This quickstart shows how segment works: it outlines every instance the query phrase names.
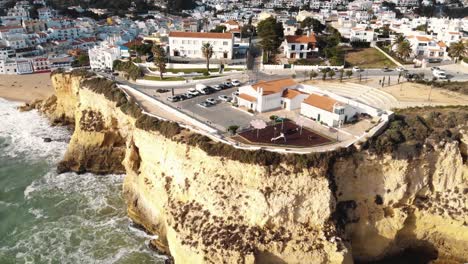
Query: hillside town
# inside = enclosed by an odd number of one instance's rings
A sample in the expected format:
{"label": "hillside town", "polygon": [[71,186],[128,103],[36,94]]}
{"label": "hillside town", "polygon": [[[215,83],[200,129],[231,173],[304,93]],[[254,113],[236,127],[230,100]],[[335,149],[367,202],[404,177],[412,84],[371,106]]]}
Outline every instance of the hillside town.
{"label": "hillside town", "polygon": [[[105,8],[89,5],[60,5],[54,1],[34,0],[30,1],[2,1],[3,12],[0,17],[0,75],[20,75],[77,69],[89,70],[105,78],[115,81],[144,104],[148,103],[171,113],[167,118],[181,118],[187,125],[196,127],[235,144],[302,147],[309,151],[323,151],[352,144],[381,130],[393,116],[393,109],[427,104],[423,99],[417,98],[410,102],[396,99],[395,94],[381,89],[406,82],[416,82],[434,85],[456,84],[468,81],[468,16],[463,16],[467,2],[447,3],[438,1],[435,10],[432,2],[347,0],[329,1],[278,0],[270,1],[157,1],[131,2],[126,13],[121,13],[122,6]],[[257,126],[268,132],[266,138],[251,136]],[[278,132],[276,125],[279,121],[282,125]]]}

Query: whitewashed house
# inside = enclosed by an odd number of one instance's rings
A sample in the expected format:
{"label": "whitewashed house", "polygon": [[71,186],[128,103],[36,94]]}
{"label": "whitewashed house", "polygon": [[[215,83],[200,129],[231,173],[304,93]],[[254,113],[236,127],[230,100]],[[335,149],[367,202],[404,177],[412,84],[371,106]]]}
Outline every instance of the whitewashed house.
{"label": "whitewashed house", "polygon": [[318,52],[316,36],[314,34],[309,32],[307,35],[301,35],[285,36],[285,39],[282,45],[284,55],[288,58],[293,59],[305,59],[313,57],[314,53]]}
{"label": "whitewashed house", "polygon": [[8,59],[2,59],[4,60],[0,60],[0,74],[17,74],[17,65],[16,60]]}
{"label": "whitewashed house", "polygon": [[261,81],[255,84],[244,86],[239,88],[239,94],[237,97],[237,102],[239,106],[258,112],[265,112],[277,109],[295,110],[299,108],[301,103],[308,95],[298,90],[297,91],[298,83],[292,79],[288,78],[289,79],[284,79],[269,81]]}
{"label": "whitewashed house", "polygon": [[212,58],[219,59],[233,59],[234,36],[232,33],[190,32],[169,32],[169,52],[170,56],[176,57],[199,58],[204,58],[202,52],[202,45],[209,42],[213,48],[213,54]]}
{"label": "whitewashed house", "polygon": [[351,29],[350,34],[350,41],[353,42],[357,41],[360,42],[370,42],[374,41],[375,35],[375,34],[374,30],[360,27],[355,27]]}
{"label": "whitewashed house", "polygon": [[430,62],[435,61],[450,60],[450,57],[448,55],[447,48],[446,44],[442,41],[435,40],[432,36],[428,35],[420,35],[418,36],[408,36],[407,39],[410,42],[413,54],[412,53],[412,57],[420,61],[425,60]]}
{"label": "whitewashed house", "polygon": [[355,108],[351,106],[324,95],[315,94],[311,94],[302,102],[300,111],[301,115],[305,116],[314,120],[325,124],[331,127],[338,127],[342,125],[347,122],[352,120],[358,112]]}

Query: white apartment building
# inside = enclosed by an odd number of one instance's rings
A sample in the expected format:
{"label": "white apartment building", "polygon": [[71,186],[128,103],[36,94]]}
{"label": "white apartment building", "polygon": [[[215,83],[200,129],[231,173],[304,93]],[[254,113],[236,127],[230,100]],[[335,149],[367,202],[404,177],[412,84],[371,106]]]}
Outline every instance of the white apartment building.
{"label": "white apartment building", "polygon": [[57,27],[53,27],[48,29],[49,36],[54,39],[59,40],[66,40],[79,38],[79,29],[76,27],[72,27],[65,27],[61,28]]}
{"label": "white apartment building", "polygon": [[374,38],[375,34],[374,30],[370,29],[363,28],[359,27],[355,27],[351,29],[350,34],[350,41],[352,42],[356,41],[365,42],[370,42],[374,41]]}
{"label": "white apartment building", "polygon": [[37,9],[39,19],[42,20],[47,20],[53,17],[53,10],[47,7],[45,7]]}
{"label": "white apartment building", "polygon": [[0,59],[4,59],[13,58],[15,57],[15,50],[10,47],[0,47]]}
{"label": "white apartment building", "polygon": [[109,70],[113,70],[113,62],[121,58],[121,51],[119,46],[113,44],[106,41],[92,48],[88,51],[90,61],[90,65],[92,69]]}
{"label": "white apartment building", "polygon": [[0,60],[0,74],[17,74],[17,65],[15,60],[11,60],[7,59],[8,60]]}
{"label": "white apartment building", "polygon": [[31,60],[25,59],[17,59],[16,63],[17,65],[17,74],[29,74],[34,72],[33,67],[30,61]]}
{"label": "white apartment building", "polygon": [[450,60],[447,51],[447,47],[445,43],[441,41],[438,41],[432,38],[432,36],[426,35],[421,36],[408,36],[407,39],[410,42],[413,54],[412,53],[412,57],[420,60],[424,59],[430,62],[435,61]]}
{"label": "white apartment building", "polygon": [[169,55],[176,57],[199,58],[203,58],[202,49],[202,45],[209,42],[213,48],[213,58],[218,59],[233,59],[234,34],[230,33],[213,33],[191,32],[169,32]]}

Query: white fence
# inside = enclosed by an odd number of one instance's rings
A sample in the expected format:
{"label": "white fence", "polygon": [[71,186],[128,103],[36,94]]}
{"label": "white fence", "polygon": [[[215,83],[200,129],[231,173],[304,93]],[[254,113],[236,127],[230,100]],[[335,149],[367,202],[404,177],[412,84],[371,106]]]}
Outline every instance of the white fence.
{"label": "white fence", "polygon": [[[206,67],[206,63],[167,63],[166,66],[167,69],[205,69]],[[230,65],[224,64],[224,68],[238,69],[242,70],[246,68],[246,65]],[[150,62],[145,62],[147,63],[140,63],[139,66],[151,68],[154,68],[155,66],[154,64]],[[219,64],[214,63],[210,63],[210,69],[219,69],[221,65]]]}

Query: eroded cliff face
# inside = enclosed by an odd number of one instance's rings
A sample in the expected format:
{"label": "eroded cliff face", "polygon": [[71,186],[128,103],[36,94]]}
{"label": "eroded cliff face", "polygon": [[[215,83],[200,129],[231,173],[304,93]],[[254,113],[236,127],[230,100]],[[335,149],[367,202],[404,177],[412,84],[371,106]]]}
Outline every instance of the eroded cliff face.
{"label": "eroded cliff face", "polygon": [[124,192],[130,217],[149,231],[160,236],[153,244],[172,255],[176,263],[352,263],[352,257],[363,260],[379,259],[416,243],[437,249],[441,255],[467,261],[468,255],[463,249],[468,248],[466,185],[467,167],[456,143],[446,143],[414,160],[395,160],[388,156],[382,158],[362,152],[336,160],[331,168],[310,168],[298,171],[287,165],[259,166],[207,155],[204,151],[185,142],[189,131],[184,130],[177,138],[168,139],[157,132],[135,128],[135,119],[123,113],[114,103],[84,87],[79,87],[79,78],[64,74],[53,75],[55,90],[67,92],[58,95],[54,113],[75,118],[75,131],[62,165],[64,170],[101,172],[125,172]]}

